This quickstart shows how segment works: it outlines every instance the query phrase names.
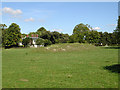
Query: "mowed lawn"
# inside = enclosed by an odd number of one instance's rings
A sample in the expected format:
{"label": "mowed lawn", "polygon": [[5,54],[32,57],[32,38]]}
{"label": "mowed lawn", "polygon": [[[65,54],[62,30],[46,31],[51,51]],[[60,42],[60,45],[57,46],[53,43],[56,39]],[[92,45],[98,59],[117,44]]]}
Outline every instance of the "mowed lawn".
{"label": "mowed lawn", "polygon": [[105,67],[110,67],[118,64],[118,49],[113,47],[114,48],[104,47],[96,47],[92,45],[86,44],[79,44],[75,43],[77,44],[58,44],[47,47],[37,48],[21,48],[3,49],[2,54],[2,82],[2,87],[5,88],[117,88],[118,86],[118,73],[116,72],[112,72],[108,69]]}

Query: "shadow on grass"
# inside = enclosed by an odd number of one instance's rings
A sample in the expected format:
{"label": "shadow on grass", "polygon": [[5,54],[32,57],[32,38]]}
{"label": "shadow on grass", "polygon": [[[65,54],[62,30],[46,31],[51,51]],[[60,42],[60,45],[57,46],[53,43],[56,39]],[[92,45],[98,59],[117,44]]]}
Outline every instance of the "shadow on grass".
{"label": "shadow on grass", "polygon": [[112,46],[114,47],[110,46],[108,47],[103,47],[106,49],[120,49],[119,45],[118,47],[116,47]]}
{"label": "shadow on grass", "polygon": [[105,65],[104,69],[108,70],[113,73],[120,73],[120,64],[114,64],[116,65],[106,66]]}

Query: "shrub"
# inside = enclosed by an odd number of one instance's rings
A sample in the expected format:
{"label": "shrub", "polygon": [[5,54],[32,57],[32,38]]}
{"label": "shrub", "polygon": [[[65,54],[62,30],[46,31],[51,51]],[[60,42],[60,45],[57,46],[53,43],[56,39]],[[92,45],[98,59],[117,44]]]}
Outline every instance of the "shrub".
{"label": "shrub", "polygon": [[98,46],[103,46],[99,43],[96,43],[93,45]]}
{"label": "shrub", "polygon": [[23,47],[27,47],[29,44],[31,40],[29,37],[24,39],[23,38],[22,44],[25,46]]}
{"label": "shrub", "polygon": [[44,45],[45,40],[41,38],[39,38],[36,40],[36,44],[39,45]]}
{"label": "shrub", "polygon": [[52,44],[52,42],[50,40],[46,39],[44,41],[44,46],[47,46]]}

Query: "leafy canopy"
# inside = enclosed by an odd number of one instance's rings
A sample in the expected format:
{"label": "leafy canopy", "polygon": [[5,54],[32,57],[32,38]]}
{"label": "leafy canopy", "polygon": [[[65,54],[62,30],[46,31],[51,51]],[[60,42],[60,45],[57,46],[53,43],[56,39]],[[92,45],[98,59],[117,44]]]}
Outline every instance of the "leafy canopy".
{"label": "leafy canopy", "polygon": [[10,47],[10,46],[14,46],[18,45],[18,44],[21,40],[21,34],[19,25],[15,24],[17,23],[12,23],[6,31],[5,29],[5,36],[4,41],[4,45]]}

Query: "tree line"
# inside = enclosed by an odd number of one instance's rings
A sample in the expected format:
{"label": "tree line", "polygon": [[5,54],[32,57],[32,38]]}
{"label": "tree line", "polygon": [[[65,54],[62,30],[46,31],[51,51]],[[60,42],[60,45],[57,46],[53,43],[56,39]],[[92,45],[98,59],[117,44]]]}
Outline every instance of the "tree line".
{"label": "tree line", "polygon": [[[58,43],[88,43],[93,44],[97,46],[114,45],[120,45],[120,15],[118,18],[118,23],[116,28],[112,33],[104,32],[99,32],[95,30],[93,30],[91,26],[87,24],[86,25],[82,23],[79,24],[75,26],[73,30],[73,34],[71,35],[60,33],[56,31],[54,31],[52,32],[47,30],[43,27],[39,28],[36,32],[30,32],[28,35],[29,36],[31,36],[33,34],[37,34],[39,38],[36,40],[36,44],[39,45],[43,45],[45,46]],[[21,36],[22,35],[22,37],[25,37],[27,34],[21,34],[20,30],[21,30],[19,26],[19,25],[15,24],[17,23],[13,23],[7,28],[5,27],[8,27],[4,24],[0,24],[0,28],[2,35],[0,34],[1,39],[2,37],[2,46],[5,47],[9,47],[18,46],[18,43],[21,42],[22,42],[24,46],[26,46],[30,43],[31,39],[29,37],[22,40]]]}

